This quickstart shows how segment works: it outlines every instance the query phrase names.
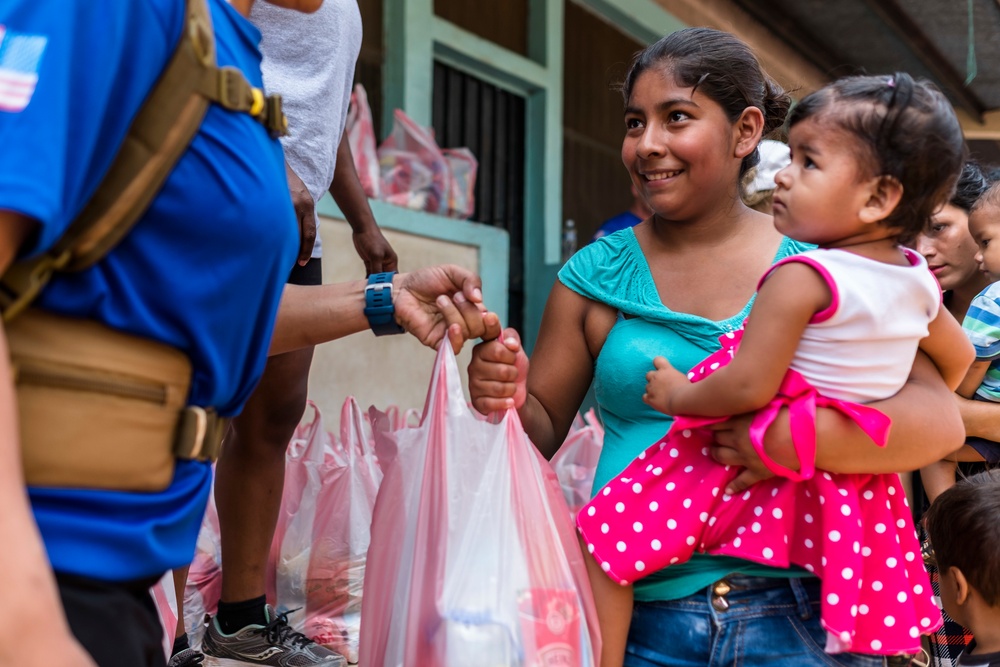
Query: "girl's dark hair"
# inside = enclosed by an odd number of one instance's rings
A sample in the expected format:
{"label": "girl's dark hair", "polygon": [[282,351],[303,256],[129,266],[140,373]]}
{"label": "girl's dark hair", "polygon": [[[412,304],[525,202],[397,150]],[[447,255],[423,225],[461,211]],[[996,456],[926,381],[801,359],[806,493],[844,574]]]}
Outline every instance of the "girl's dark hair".
{"label": "girl's dark hair", "polygon": [[1000,469],[992,469],[961,480],[941,494],[931,505],[926,515],[926,526],[940,572],[946,572],[949,567],[956,567],[963,572],[970,586],[977,591],[988,605],[995,607],[1000,606],[1000,558],[996,557],[1000,549]]}
{"label": "girl's dark hair", "polygon": [[[708,28],[687,28],[667,35],[637,54],[632,60],[621,87],[625,103],[628,104],[635,82],[642,73],[651,68],[660,67],[672,73],[678,85],[696,89],[720,105],[731,122],[735,122],[744,110],[752,106],[760,109],[764,117],[764,138],[783,126],[791,100],[779,85],[764,73],[755,55],[747,45],[731,34]],[[742,159],[740,177],[759,163],[760,157],[757,149]]]}
{"label": "girl's dark hair", "polygon": [[985,188],[974,202],[970,210],[972,212],[988,206],[996,208],[1000,207],[1000,181],[987,182]]}
{"label": "girl's dark hair", "polygon": [[861,151],[858,157],[870,175],[891,177],[903,186],[901,201],[885,220],[885,224],[900,230],[899,241],[904,244],[912,241],[923,229],[936,209],[950,199],[967,153],[960,124],[951,106],[938,89],[928,82],[914,79],[904,72],[889,76],[858,76],[843,78],[805,97],[790,113],[789,128],[813,116],[837,126],[858,138]]}
{"label": "girl's dark hair", "polygon": [[955,191],[951,199],[950,204],[967,212],[972,210],[976,202],[988,188],[989,182],[980,165],[974,160],[967,160],[964,165],[956,183]]}

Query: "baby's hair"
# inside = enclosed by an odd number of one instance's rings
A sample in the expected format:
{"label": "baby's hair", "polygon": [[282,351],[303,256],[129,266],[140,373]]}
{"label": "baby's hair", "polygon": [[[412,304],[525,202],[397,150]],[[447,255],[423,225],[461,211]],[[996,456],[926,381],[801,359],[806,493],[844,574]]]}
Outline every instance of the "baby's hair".
{"label": "baby's hair", "polygon": [[950,201],[950,204],[970,213],[976,203],[986,190],[990,184],[980,165],[974,160],[967,160],[957,181],[955,191]]}
{"label": "baby's hair", "polygon": [[[721,106],[731,122],[735,122],[747,107],[758,107],[764,116],[764,137],[781,128],[787,115],[791,100],[784,90],[765,73],[750,47],[731,34],[708,28],[689,28],[670,33],[634,56],[621,87],[626,106],[630,99],[635,82],[642,73],[651,68],[659,67],[673,74],[678,85],[695,89],[710,98]],[[759,153],[756,149],[742,160],[740,172],[741,177],[759,162]]]}
{"label": "baby's hair", "polygon": [[890,227],[900,229],[899,242],[910,243],[923,229],[936,209],[950,198],[967,153],[960,124],[950,104],[940,91],[927,81],[916,80],[903,72],[889,76],[856,76],[843,78],[805,97],[790,113],[789,127],[810,118],[829,123],[853,135],[860,149],[858,159],[868,176],[891,177],[902,186],[903,193],[898,205],[883,222]]}
{"label": "baby's hair", "polygon": [[990,165],[983,168],[983,172],[986,179],[988,183],[992,183],[1000,180],[1000,166],[994,165]]}
{"label": "baby's hair", "polygon": [[988,185],[985,189],[975,201],[971,207],[970,212],[975,212],[982,208],[989,206],[995,208],[1000,207],[1000,181],[996,181]]}
{"label": "baby's hair", "polygon": [[926,525],[940,572],[946,572],[949,567],[958,567],[968,582],[991,607],[1000,607],[1000,534],[1000,469],[993,469],[963,479],[941,494],[931,505],[926,516]]}

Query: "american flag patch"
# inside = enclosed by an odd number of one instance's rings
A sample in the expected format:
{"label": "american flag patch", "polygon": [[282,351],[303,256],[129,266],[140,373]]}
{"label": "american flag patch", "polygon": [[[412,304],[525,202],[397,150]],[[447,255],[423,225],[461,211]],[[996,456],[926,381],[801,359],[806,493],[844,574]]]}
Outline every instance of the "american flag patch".
{"label": "american flag patch", "polygon": [[40,62],[47,44],[47,37],[14,32],[0,25],[0,111],[19,112],[27,106],[31,99],[37,83]]}

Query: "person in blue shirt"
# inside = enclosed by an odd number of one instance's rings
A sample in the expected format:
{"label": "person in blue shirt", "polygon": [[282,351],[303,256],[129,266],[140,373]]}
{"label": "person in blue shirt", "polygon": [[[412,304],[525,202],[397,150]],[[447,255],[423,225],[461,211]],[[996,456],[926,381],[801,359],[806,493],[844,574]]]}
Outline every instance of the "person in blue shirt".
{"label": "person in blue shirt", "polygon": [[[137,225],[104,259],[80,273],[57,275],[36,301],[37,308],[59,315],[93,320],[125,333],[164,343],[185,353],[193,367],[188,405],[213,406],[222,417],[237,414],[258,380],[267,356],[366,330],[364,281],[336,285],[284,287],[300,243],[278,142],[251,116],[211,106],[190,145]],[[5,546],[0,582],[0,665],[127,666],[164,665],[160,630],[147,588],[167,570],[189,563],[212,482],[208,463],[177,460],[171,483],[163,491],[136,492],[31,486],[24,492],[15,396],[5,334],[0,328],[0,523]],[[173,51],[184,22],[183,0],[106,0],[68,4],[51,0],[7,0],[0,8],[0,260],[0,273],[15,259],[51,248],[91,195],[111,163],[131,121]],[[445,266],[394,276],[395,321],[430,346],[447,335],[455,346],[468,336],[480,336],[496,319],[481,312],[477,276],[457,267]],[[209,0],[219,66],[237,66],[253,86],[260,86],[259,32],[245,18],[253,0]],[[270,0],[295,9],[314,10],[323,0]]]}
{"label": "person in blue shirt", "polygon": [[603,222],[593,236],[591,242],[624,229],[632,227],[644,220],[653,213],[633,184],[630,189],[633,200],[629,209]]}

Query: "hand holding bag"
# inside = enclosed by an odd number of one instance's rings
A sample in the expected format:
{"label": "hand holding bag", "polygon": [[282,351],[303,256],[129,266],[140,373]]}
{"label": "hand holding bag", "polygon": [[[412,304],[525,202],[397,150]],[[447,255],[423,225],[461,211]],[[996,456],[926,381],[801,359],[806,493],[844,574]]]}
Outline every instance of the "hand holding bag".
{"label": "hand holding bag", "polygon": [[385,476],[375,505],[363,600],[360,657],[370,667],[469,667],[539,667],[552,664],[579,667],[594,665],[600,650],[600,639],[582,554],[555,474],[527,439],[515,410],[507,411],[496,424],[474,416],[467,407],[454,354],[449,345],[441,345],[420,426],[392,431],[379,429],[389,420],[376,421],[375,440]]}

